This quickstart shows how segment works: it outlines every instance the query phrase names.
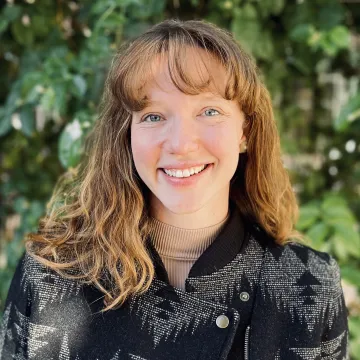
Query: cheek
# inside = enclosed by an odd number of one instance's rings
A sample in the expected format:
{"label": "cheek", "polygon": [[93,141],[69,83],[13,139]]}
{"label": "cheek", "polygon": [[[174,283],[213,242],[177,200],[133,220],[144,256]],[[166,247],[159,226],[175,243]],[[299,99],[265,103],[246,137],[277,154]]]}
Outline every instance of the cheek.
{"label": "cheek", "polygon": [[239,152],[238,134],[236,130],[231,127],[224,127],[222,128],[215,128],[210,131],[206,132],[205,139],[206,143],[213,153],[220,157],[224,158],[225,157],[229,159],[233,157],[237,157]]}
{"label": "cheek", "polygon": [[144,168],[150,165],[156,161],[156,145],[144,134],[142,132],[134,131],[131,137],[131,145],[135,166],[140,174]]}
{"label": "cheek", "polygon": [[208,133],[206,137],[207,146],[209,150],[217,159],[219,163],[218,165],[220,170],[219,175],[222,180],[228,182],[233,176],[235,172],[238,165],[239,157],[239,147],[238,132],[233,127],[227,127],[220,130],[213,132]]}

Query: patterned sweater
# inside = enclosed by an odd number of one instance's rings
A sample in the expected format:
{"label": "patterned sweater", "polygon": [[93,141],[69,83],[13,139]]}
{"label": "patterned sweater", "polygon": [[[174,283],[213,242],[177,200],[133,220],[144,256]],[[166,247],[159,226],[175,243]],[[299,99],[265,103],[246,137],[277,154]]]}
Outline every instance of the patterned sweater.
{"label": "patterned sweater", "polygon": [[145,294],[131,298],[120,308],[102,313],[98,312],[103,308],[103,294],[90,284],[85,285],[62,277],[54,271],[44,267],[25,252],[20,260],[10,286],[0,330],[0,359],[69,360],[226,360],[244,359],[251,360],[289,360],[348,359],[348,332],[347,313],[340,281],[339,267],[333,258],[326,253],[316,251],[307,246],[292,242],[284,246],[277,245],[258,224],[245,223],[236,207],[232,206],[230,217],[220,234],[194,263],[185,282],[185,290],[170,285],[166,270],[149,237],[146,242],[147,248],[154,262],[156,274],[150,288]]}

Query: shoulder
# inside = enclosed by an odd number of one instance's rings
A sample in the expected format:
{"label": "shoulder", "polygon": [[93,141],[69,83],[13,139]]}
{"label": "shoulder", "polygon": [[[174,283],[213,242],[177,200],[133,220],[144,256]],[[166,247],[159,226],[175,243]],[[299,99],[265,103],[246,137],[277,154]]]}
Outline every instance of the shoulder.
{"label": "shoulder", "polygon": [[340,270],[337,262],[330,254],[316,250],[309,246],[302,243],[291,242],[281,246],[268,236],[262,236],[261,243],[264,250],[259,280],[260,297],[261,307],[267,311],[279,310],[290,315],[292,320],[296,314],[310,329],[314,329],[317,325],[331,328],[336,327],[340,329],[346,328],[347,312],[341,282]]}
{"label": "shoulder", "polygon": [[309,344],[312,350],[334,356],[339,355],[344,356],[347,350],[348,314],[341,285],[340,270],[338,264],[330,254],[316,250],[305,244],[297,242],[290,242],[284,245],[279,245],[259,227],[254,227],[253,236],[263,249],[262,265],[259,280],[259,293],[256,310],[260,319],[269,318],[270,328],[282,327],[287,329],[291,334],[288,347],[296,350],[301,349],[298,344]]}
{"label": "shoulder", "polygon": [[263,277],[268,284],[273,283],[283,287],[301,290],[307,287],[309,295],[317,290],[317,293],[323,293],[324,296],[341,296],[342,291],[341,286],[340,270],[337,262],[331,255],[326,252],[317,251],[310,246],[299,242],[290,242],[283,245],[277,244],[274,239],[270,236],[259,226],[254,226],[253,236],[258,239],[264,249],[264,255],[262,269]]}
{"label": "shoulder", "polygon": [[32,301],[38,302],[41,309],[48,303],[54,303],[58,300],[61,300],[78,294],[81,288],[81,283],[73,279],[66,278],[62,276],[54,270],[40,262],[25,251],[21,258],[20,258],[16,272],[19,279],[21,287],[28,290],[31,294]]}
{"label": "shoulder", "polygon": [[275,268],[292,273],[301,275],[299,282],[305,285],[319,285],[323,284],[330,285],[329,283],[335,283],[339,281],[340,275],[339,267],[335,259],[331,255],[326,252],[322,252],[314,249],[310,246],[302,243],[295,242],[291,242],[284,245],[279,245],[272,242],[267,249],[267,265],[276,265]]}
{"label": "shoulder", "polygon": [[41,264],[34,259],[25,251],[24,251],[18,260],[13,276],[11,286],[21,288],[24,292],[29,290],[38,282],[40,278],[40,274],[45,270]]}

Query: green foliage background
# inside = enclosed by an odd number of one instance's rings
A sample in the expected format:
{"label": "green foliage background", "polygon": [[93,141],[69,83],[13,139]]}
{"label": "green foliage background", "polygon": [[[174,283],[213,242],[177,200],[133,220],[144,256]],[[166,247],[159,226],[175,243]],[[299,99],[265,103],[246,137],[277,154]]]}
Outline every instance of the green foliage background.
{"label": "green foliage background", "polygon": [[45,214],[46,206],[59,175],[77,164],[85,136],[95,120],[104,80],[112,55],[121,42],[132,38],[154,24],[166,18],[205,19],[232,31],[241,44],[255,57],[272,96],[284,154],[284,163],[291,175],[301,208],[301,215],[297,227],[308,235],[314,248],[331,253],[338,261],[341,267],[345,296],[350,315],[351,347],[351,359],[360,359],[360,243],[359,230],[360,208],[360,146],[359,34],[360,4],[334,0],[291,1],[281,0],[193,0],[189,1],[171,0],[81,0],[77,1],[31,0],[22,1],[8,0],[0,11],[0,155],[1,162],[0,179],[0,311],[2,310],[14,269],[23,250],[23,239],[27,232],[36,230],[39,218]]}

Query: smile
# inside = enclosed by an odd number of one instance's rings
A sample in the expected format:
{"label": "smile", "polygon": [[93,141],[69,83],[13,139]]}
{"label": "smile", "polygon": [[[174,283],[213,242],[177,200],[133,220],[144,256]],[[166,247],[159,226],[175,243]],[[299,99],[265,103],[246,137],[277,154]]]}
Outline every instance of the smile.
{"label": "smile", "polygon": [[187,169],[181,169],[183,170],[177,169],[162,169],[166,174],[173,177],[180,178],[189,177],[199,173],[206,169],[206,167],[210,164],[204,164],[204,165],[196,167],[192,167]]}
{"label": "smile", "polygon": [[[182,176],[178,177],[176,173],[175,176],[167,174],[164,169],[159,169],[159,173],[160,173],[162,178],[169,184],[176,187],[180,187],[193,186],[199,181],[201,181],[201,179],[205,179],[207,175],[211,172],[214,166],[213,162],[212,164],[207,164],[199,167],[203,169],[198,172],[191,175],[190,173],[189,176],[186,172],[189,169],[184,169],[185,175],[186,176]],[[176,172],[180,170],[177,169]]]}

